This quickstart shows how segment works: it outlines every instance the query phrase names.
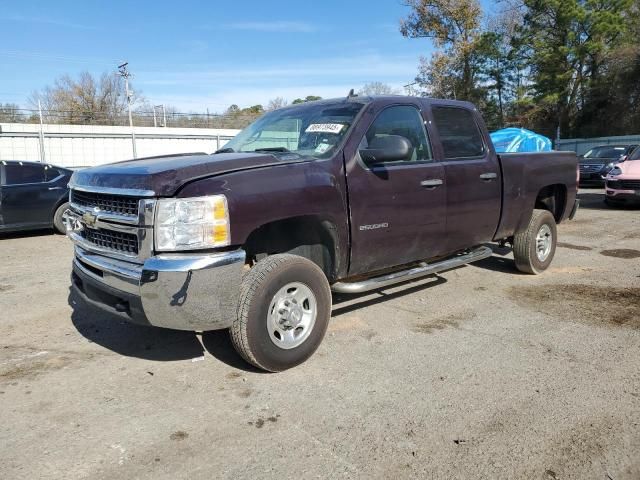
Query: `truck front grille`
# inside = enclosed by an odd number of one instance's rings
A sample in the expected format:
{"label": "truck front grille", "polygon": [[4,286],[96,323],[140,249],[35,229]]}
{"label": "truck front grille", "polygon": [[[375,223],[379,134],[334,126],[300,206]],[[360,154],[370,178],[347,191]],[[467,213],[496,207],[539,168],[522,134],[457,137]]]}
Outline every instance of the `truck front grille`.
{"label": "truck front grille", "polygon": [[597,172],[603,169],[605,165],[601,163],[596,163],[598,164],[581,164],[580,163],[579,168],[581,172]]}
{"label": "truck front grille", "polygon": [[81,191],[77,190],[72,190],[71,195],[71,202],[77,205],[90,208],[98,208],[103,212],[123,215],[136,216],[138,215],[139,198],[125,196]]}
{"label": "truck front grille", "polygon": [[88,242],[100,247],[129,254],[138,254],[138,240],[136,235],[134,234],[98,228],[98,229],[85,228],[81,233],[81,236]]}

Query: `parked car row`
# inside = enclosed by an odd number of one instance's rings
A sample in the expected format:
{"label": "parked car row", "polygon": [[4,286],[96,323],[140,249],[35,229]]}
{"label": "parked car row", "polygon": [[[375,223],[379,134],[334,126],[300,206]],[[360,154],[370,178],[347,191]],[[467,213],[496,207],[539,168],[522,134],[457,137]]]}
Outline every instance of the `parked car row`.
{"label": "parked car row", "polygon": [[604,186],[606,176],[610,173],[613,168],[620,163],[625,161],[639,145],[602,145],[591,149],[579,158],[580,180],[580,185],[585,185]]}
{"label": "parked car row", "polygon": [[0,232],[10,232],[34,229],[54,228],[61,233],[66,233],[64,218],[69,208],[69,191],[68,184],[72,174],[72,170],[48,164],[22,161],[0,161]]}

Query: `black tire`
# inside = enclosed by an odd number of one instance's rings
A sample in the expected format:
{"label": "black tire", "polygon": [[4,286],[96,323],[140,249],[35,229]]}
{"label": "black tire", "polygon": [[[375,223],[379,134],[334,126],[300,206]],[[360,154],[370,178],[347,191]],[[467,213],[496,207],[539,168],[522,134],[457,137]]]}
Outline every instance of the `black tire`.
{"label": "black tire", "polygon": [[[276,254],[259,261],[243,278],[236,318],[230,330],[233,344],[238,353],[249,363],[261,369],[272,372],[279,372],[296,366],[307,360],[316,350],[324,337],[330,319],[332,299],[329,284],[323,271],[315,264],[306,258],[289,254]],[[269,308],[274,297],[282,288],[293,282],[302,283],[311,290],[317,305],[315,322],[303,343],[290,349],[281,348],[273,342],[268,330],[268,320]]]}
{"label": "black tire", "polygon": [[[516,268],[524,273],[535,274],[540,274],[548,268],[552,261],[555,254],[557,239],[557,231],[555,219],[551,213],[547,210],[535,209],[533,213],[527,228],[514,236],[514,247],[513,249]],[[537,242],[536,237],[545,224],[548,228],[551,242],[550,250],[545,259],[541,261],[537,253]]]}
{"label": "black tire", "polygon": [[66,234],[66,226],[64,223],[63,218],[64,212],[70,208],[69,202],[65,202],[57,208],[54,214],[53,220],[53,224],[54,228],[57,232],[62,234]]}

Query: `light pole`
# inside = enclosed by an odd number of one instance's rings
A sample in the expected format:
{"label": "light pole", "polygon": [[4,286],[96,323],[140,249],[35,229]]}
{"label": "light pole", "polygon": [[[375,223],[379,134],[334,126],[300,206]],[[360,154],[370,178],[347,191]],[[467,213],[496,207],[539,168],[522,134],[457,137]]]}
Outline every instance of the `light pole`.
{"label": "light pole", "polygon": [[125,79],[125,89],[128,107],[129,122],[131,131],[132,142],[133,156],[134,159],[137,158],[136,144],[136,140],[135,133],[133,125],[131,105],[131,93],[129,89],[128,79],[131,75],[127,69],[128,61],[118,66],[118,74]]}
{"label": "light pole", "polygon": [[416,96],[416,89],[412,88],[419,82],[413,82],[403,86],[407,95],[412,96]]}

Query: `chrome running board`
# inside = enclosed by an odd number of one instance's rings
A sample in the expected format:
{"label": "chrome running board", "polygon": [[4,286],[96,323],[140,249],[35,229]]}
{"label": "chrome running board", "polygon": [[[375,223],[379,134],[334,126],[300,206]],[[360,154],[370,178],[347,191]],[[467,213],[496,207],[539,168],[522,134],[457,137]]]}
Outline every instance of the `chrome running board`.
{"label": "chrome running board", "polygon": [[417,279],[422,277],[440,272],[490,257],[493,252],[489,247],[483,246],[474,249],[466,253],[461,254],[430,264],[423,262],[417,266],[412,268],[376,277],[369,278],[365,280],[357,282],[336,282],[331,287],[332,291],[339,293],[355,294],[379,289],[399,283]]}

